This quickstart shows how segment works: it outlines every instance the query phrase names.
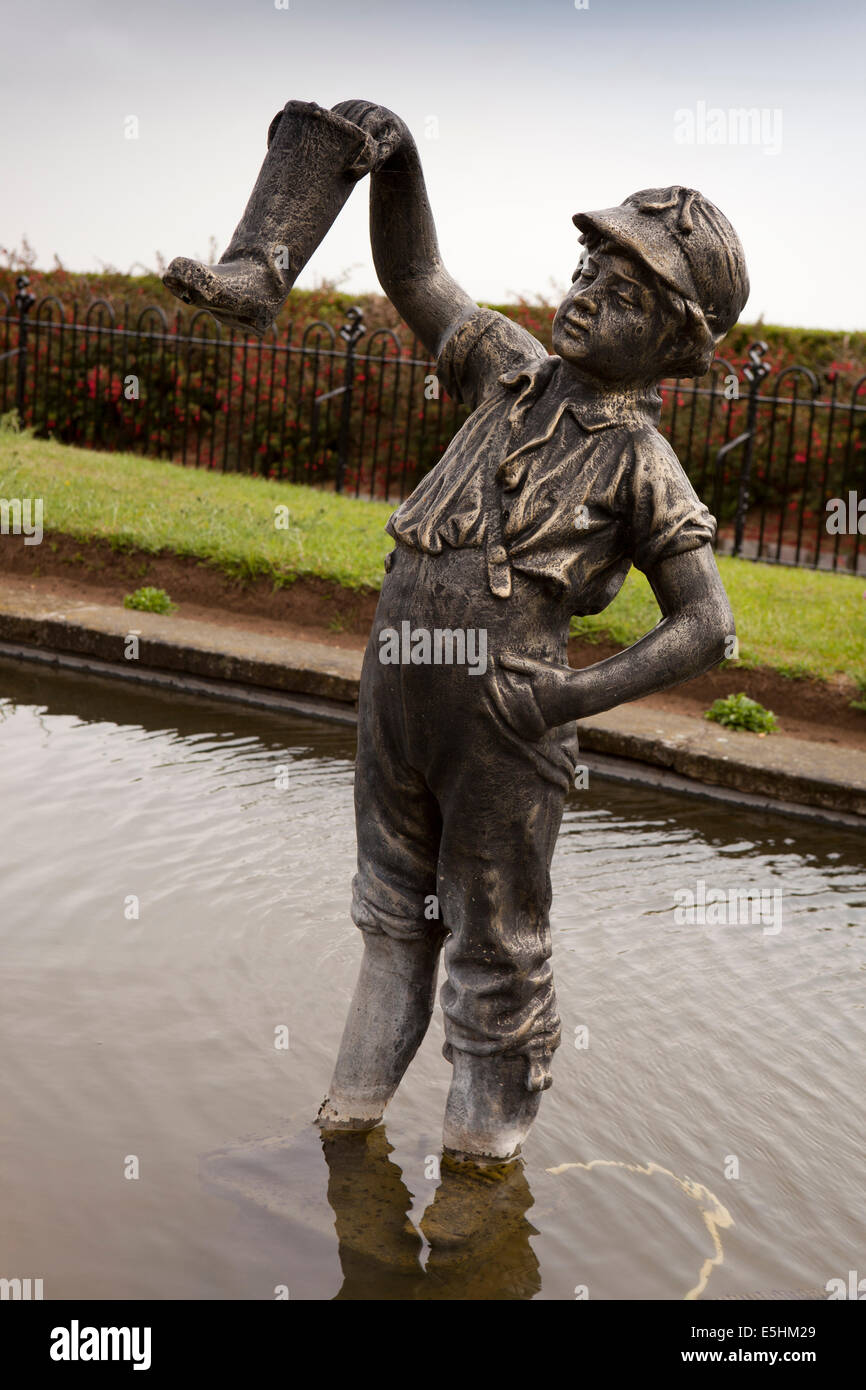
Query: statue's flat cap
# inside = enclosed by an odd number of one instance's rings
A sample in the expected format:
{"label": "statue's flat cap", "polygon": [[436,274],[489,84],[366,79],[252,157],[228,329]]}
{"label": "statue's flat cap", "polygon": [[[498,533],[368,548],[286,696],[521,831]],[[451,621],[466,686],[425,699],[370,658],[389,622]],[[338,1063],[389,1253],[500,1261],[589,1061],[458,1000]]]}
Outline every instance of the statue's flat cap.
{"label": "statue's flat cap", "polygon": [[735,231],[719,209],[699,192],[678,185],[665,188],[643,190],[629,196],[617,207],[574,215],[573,222],[582,232],[606,235],[645,263],[662,281],[699,306],[716,340],[722,338],[738,319],[750,292],[743,248]]}

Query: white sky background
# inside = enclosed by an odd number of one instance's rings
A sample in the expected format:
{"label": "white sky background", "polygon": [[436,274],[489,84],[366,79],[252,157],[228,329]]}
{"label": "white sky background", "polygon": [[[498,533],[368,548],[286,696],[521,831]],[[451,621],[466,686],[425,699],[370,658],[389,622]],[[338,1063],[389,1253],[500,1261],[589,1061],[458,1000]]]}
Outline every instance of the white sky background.
{"label": "white sky background", "polygon": [[[565,289],[577,259],[573,212],[611,206],[636,189],[678,183],[697,187],[721,207],[743,238],[753,287],[743,318],[829,328],[866,329],[864,182],[866,7],[858,0],[589,0],[589,10],[576,10],[573,0],[291,0],[287,11],[266,0],[2,0],[3,75],[0,81],[0,245],[16,246],[25,233],[47,269],[56,253],[70,270],[155,265],[155,251],[206,258],[211,234],[221,254],[245,205],[264,155],[268,122],[290,97],[327,105],[361,96],[390,107],[405,119],[419,144],[445,262],[471,295],[493,302]],[[297,284],[335,277],[350,291],[377,289],[367,230],[367,181],[362,182]],[[773,155],[758,145],[676,143],[674,112],[710,108],[758,107],[781,112],[781,149]],[[140,139],[124,139],[124,118],[138,116]],[[429,117],[438,120],[438,140],[424,136]]]}

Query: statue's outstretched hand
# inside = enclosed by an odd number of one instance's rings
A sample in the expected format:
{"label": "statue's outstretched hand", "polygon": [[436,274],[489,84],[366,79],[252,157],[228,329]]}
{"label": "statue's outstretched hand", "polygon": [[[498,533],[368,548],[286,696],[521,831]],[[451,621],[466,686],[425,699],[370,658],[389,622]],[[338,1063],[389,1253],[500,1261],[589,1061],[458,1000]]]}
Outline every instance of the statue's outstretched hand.
{"label": "statue's outstretched hand", "polygon": [[340,102],[331,109],[338,115],[360,127],[374,142],[377,152],[368,172],[377,170],[404,145],[414,143],[409,129],[397,115],[384,107],[363,99]]}

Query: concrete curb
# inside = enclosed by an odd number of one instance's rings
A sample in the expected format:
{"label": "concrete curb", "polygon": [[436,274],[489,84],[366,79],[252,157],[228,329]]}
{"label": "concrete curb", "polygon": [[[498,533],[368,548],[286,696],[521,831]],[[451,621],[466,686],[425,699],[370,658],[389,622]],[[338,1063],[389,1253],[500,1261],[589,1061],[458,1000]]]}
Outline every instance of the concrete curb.
{"label": "concrete curb", "polygon": [[81,605],[82,612],[41,612],[9,612],[7,592],[0,595],[0,640],[97,658],[108,663],[132,664],[123,657],[126,638],[132,633],[139,635],[138,666],[182,673],[352,703],[357,700],[360,660],[355,654],[319,644],[296,641],[279,642],[235,629],[104,606]]}
{"label": "concrete curb", "polygon": [[[317,643],[268,636],[225,625],[131,611],[118,606],[62,600],[34,592],[25,582],[4,579],[0,593],[0,640],[9,656],[69,665],[62,657],[80,658],[82,672],[186,689],[206,683],[206,697],[285,709],[287,696],[295,712],[354,723],[362,654]],[[643,764],[686,782],[735,794],[741,803],[783,810],[808,808],[866,829],[866,752],[776,735],[768,739],[722,729],[703,720],[639,705],[626,705],[577,723],[580,748],[620,763]],[[138,658],[130,661],[123,655],[128,636],[138,635]]]}
{"label": "concrete curb", "polygon": [[[866,788],[856,783],[847,783],[819,770],[823,761],[820,753],[821,745],[790,739],[785,743],[797,746],[794,756],[802,760],[804,749],[815,749],[816,771],[809,772],[764,765],[748,756],[751,750],[744,748],[731,755],[694,747],[685,739],[679,746],[662,736],[655,737],[582,721],[578,723],[581,745],[603,754],[646,762],[671,771],[683,777],[729,789],[748,791],[750,795],[818,807],[831,812],[841,812],[862,818],[866,828]],[[755,739],[754,735],[733,733],[729,739]],[[854,750],[848,750],[848,756],[865,758]],[[688,722],[681,717],[677,720],[681,725]]]}

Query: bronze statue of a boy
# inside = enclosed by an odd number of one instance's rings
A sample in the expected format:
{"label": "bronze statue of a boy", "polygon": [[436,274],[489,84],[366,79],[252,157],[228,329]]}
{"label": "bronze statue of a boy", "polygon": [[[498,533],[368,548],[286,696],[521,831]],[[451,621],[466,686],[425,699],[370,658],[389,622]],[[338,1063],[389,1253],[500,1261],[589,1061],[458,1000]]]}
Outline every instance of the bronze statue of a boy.
{"label": "bronze statue of a boy", "polygon": [[[364,958],[330,1089],[317,1121],[326,1129],[366,1129],[377,1124],[430,1024],[440,950],[447,976],[441,996],[452,1079],[444,1122],[445,1152],[481,1164],[516,1156],[537,1111],[561,1034],[550,964],[550,862],[575,764],[573,721],[682,682],[721,661],[734,623],[711,548],[716,526],[658,428],[661,378],[702,375],[747,300],[748,282],[742,248],[729,222],[701,193],[679,186],[639,191],[614,208],[574,216],[585,251],[553,323],[554,355],[508,317],[477,306],[442,264],[415,142],[398,116],[369,102],[350,101],[328,110],[291,101],[271,126],[268,155],[246,212],[219,267],[173,261],[165,281],[177,294],[261,334],[358,178],[371,171],[371,237],[376,270],[386,295],[437,361],[440,378],[473,411],[442,458],[387,523],[394,540],[361,679],[355,790],[358,856],[351,915],[364,934]],[[612,601],[633,564],[647,575],[663,615],[656,627],[631,647],[581,671],[567,666],[570,617],[600,612]],[[386,636],[406,624],[415,632],[486,632],[487,668],[425,659],[382,660]]]}

